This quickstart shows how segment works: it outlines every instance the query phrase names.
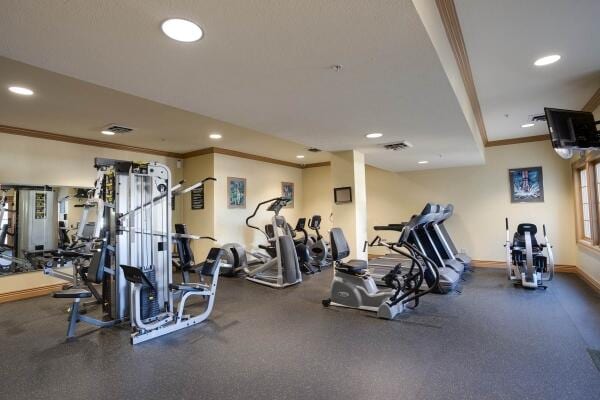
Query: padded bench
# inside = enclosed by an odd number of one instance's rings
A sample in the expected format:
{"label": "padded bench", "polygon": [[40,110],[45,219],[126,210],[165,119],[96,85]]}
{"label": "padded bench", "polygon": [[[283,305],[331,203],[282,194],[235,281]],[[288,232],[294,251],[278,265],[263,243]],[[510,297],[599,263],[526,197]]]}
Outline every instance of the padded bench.
{"label": "padded bench", "polygon": [[53,297],[56,298],[66,298],[75,299],[88,298],[92,297],[92,293],[86,289],[72,288],[73,289],[68,289],[60,291],[53,293]]}
{"label": "padded bench", "polygon": [[210,286],[205,284],[199,283],[182,283],[178,284],[170,284],[169,287],[172,290],[179,290],[184,292],[191,291],[200,291],[209,290]]}

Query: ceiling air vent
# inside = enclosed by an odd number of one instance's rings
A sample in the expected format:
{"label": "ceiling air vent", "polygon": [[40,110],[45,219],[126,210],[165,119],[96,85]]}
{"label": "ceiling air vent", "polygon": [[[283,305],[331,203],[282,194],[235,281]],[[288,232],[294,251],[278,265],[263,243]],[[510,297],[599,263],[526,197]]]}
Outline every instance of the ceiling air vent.
{"label": "ceiling air vent", "polygon": [[544,114],[539,114],[537,115],[530,115],[529,118],[530,121],[535,123],[536,122],[546,122],[546,115]]}
{"label": "ceiling air vent", "polygon": [[402,141],[400,142],[392,143],[383,145],[384,148],[388,150],[399,151],[414,147],[412,145],[412,144],[406,141]]}
{"label": "ceiling air vent", "polygon": [[108,131],[112,132],[116,134],[125,134],[129,133],[133,131],[133,128],[131,128],[121,125],[113,124],[111,124],[102,129],[104,131]]}
{"label": "ceiling air vent", "polygon": [[307,149],[309,152],[318,153],[316,152],[321,152],[321,150],[317,148],[312,147]]}

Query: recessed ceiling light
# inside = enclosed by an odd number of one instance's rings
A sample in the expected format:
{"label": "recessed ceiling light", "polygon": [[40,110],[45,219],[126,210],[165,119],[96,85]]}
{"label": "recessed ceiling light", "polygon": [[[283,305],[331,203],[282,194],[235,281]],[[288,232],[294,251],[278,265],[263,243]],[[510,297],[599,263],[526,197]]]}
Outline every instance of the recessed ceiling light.
{"label": "recessed ceiling light", "polygon": [[372,139],[383,137],[382,136],[384,135],[381,133],[370,133],[364,136],[367,138]]}
{"label": "recessed ceiling light", "polygon": [[535,66],[543,66],[555,63],[561,59],[561,57],[562,56],[554,54],[556,55],[551,55],[547,56],[537,59],[534,63]]}
{"label": "recessed ceiling light", "polygon": [[198,25],[190,21],[183,19],[176,18],[172,19],[169,19],[163,22],[161,27],[165,35],[175,40],[183,42],[194,42],[200,40],[203,36],[203,31]]}
{"label": "recessed ceiling light", "polygon": [[296,158],[301,159],[305,158],[305,156],[303,155],[297,155]]}
{"label": "recessed ceiling light", "polygon": [[532,123],[527,123],[520,126],[523,128],[527,128],[532,127],[536,124]]}
{"label": "recessed ceiling light", "polygon": [[23,87],[15,86],[8,87],[10,92],[21,95],[30,96],[34,94],[34,92],[30,89]]}
{"label": "recessed ceiling light", "polygon": [[101,132],[102,134],[110,136],[115,135],[115,133],[111,131],[107,130],[102,130]]}
{"label": "recessed ceiling light", "polygon": [[215,140],[223,138],[222,137],[222,135],[218,133],[213,133],[209,135],[210,140],[211,139],[215,139]]}
{"label": "recessed ceiling light", "polygon": [[418,164],[427,164],[430,162],[426,160],[421,160],[423,161],[418,161]]}

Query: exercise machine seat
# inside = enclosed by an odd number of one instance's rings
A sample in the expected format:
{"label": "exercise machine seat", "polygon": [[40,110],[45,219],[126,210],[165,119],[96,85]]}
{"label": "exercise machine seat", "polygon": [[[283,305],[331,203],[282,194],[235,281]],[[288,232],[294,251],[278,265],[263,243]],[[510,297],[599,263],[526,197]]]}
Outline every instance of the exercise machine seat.
{"label": "exercise machine seat", "polygon": [[344,234],[340,228],[332,228],[330,232],[330,237],[332,256],[333,261],[338,262],[338,266],[337,267],[352,273],[359,273],[367,269],[368,263],[363,260],[352,260],[345,262],[342,260],[350,255],[350,249]]}
{"label": "exercise machine seat", "polygon": [[346,270],[351,273],[361,273],[367,269],[368,267],[368,262],[363,260],[350,260],[350,261],[339,264],[338,268],[342,268]]}
{"label": "exercise machine seat", "polygon": [[94,253],[83,253],[78,251],[70,250],[59,250],[55,253],[59,256],[70,258],[74,258],[79,257],[87,259],[91,259],[93,257]]}
{"label": "exercise machine seat", "polygon": [[537,252],[542,251],[538,243],[536,238],[537,228],[535,224],[529,223],[520,223],[518,227],[513,239],[513,246],[519,248],[526,248],[525,236],[528,231],[531,238],[532,251]]}
{"label": "exercise machine seat", "polygon": [[53,297],[56,298],[88,298],[92,296],[91,292],[85,289],[79,289],[75,288],[73,289],[69,289],[60,291],[53,293]]}
{"label": "exercise machine seat", "polygon": [[106,264],[106,258],[108,250],[106,246],[106,242],[103,242],[99,250],[93,253],[84,281],[98,284],[102,283],[104,278],[104,268]]}
{"label": "exercise machine seat", "polygon": [[209,290],[210,286],[205,284],[199,283],[183,283],[179,284],[170,284],[169,287],[171,290],[190,291],[198,291]]}

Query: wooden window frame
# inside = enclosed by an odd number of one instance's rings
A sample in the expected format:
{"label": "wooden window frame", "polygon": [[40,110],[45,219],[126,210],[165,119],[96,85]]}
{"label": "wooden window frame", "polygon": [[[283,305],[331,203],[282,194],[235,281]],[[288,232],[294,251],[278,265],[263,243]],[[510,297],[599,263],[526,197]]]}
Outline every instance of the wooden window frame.
{"label": "wooden window frame", "polygon": [[[596,151],[587,153],[579,159],[572,163],[573,180],[575,191],[575,208],[576,230],[576,243],[595,250],[600,253],[600,211],[597,184],[600,180],[600,176],[596,176],[596,165],[600,164],[600,152]],[[584,234],[583,214],[581,192],[580,171],[586,169],[588,193],[588,199],[590,210],[591,238],[586,238]]]}

